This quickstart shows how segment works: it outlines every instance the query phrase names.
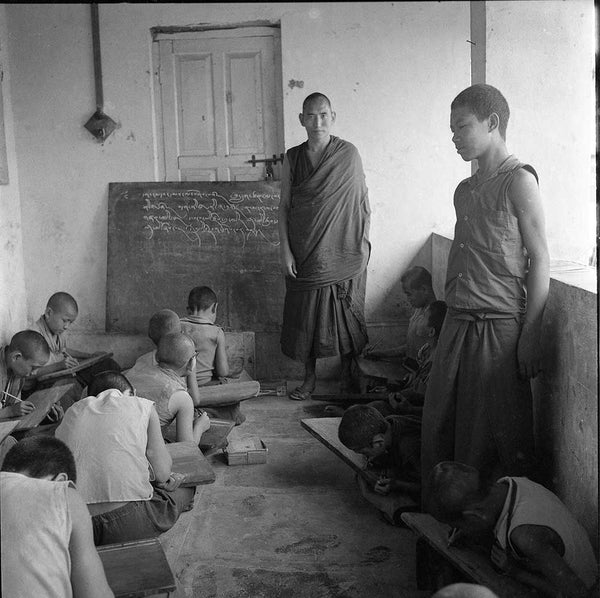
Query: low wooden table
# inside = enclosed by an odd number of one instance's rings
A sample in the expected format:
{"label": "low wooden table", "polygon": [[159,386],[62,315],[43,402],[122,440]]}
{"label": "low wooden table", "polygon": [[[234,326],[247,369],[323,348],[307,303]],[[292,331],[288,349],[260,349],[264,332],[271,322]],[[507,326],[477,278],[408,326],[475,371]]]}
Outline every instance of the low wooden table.
{"label": "low wooden table", "polygon": [[194,442],[177,442],[166,444],[167,449],[173,459],[172,470],[175,473],[185,474],[185,479],[181,486],[186,487],[194,486],[213,483],[216,477],[214,471],[204,455]]}
{"label": "low wooden table", "polygon": [[164,593],[168,595],[177,588],[175,579],[163,549],[158,538],[100,546],[97,550],[103,564],[108,583],[114,593],[115,598],[141,598]]}
{"label": "low wooden table", "polygon": [[75,377],[79,371],[89,367],[98,363],[106,358],[109,358],[113,356],[113,352],[103,352],[88,358],[79,360],[78,359],[78,364],[72,367],[54,371],[32,377],[41,382],[67,377]]}
{"label": "low wooden table", "polygon": [[[373,474],[366,471],[366,460],[364,456],[354,452],[343,445],[338,437],[338,430],[341,417],[332,417],[330,418],[317,418],[301,419],[301,425],[303,427],[352,468],[366,482],[371,483]],[[391,495],[385,496],[389,511],[413,509],[417,506],[414,500],[410,497],[406,495],[395,492]]]}
{"label": "low wooden table", "polygon": [[441,572],[440,579],[436,579],[436,569],[439,576],[440,572],[438,567],[431,565],[436,561],[443,563],[462,579],[468,582],[482,585],[490,589],[500,598],[534,598],[539,597],[539,593],[510,577],[497,573],[492,566],[491,560],[479,552],[456,546],[448,546],[448,535],[450,527],[439,522],[430,515],[422,513],[410,513],[404,512],[401,516],[403,522],[416,533],[419,539],[417,546],[417,585],[419,589],[438,590],[449,582],[447,576],[448,572]]}
{"label": "low wooden table", "polygon": [[71,388],[74,384],[65,384],[61,385],[39,390],[31,394],[26,400],[34,404],[35,408],[32,412],[24,416],[14,417],[1,420],[3,422],[17,422],[12,432],[20,432],[34,428],[39,425],[47,415],[54,404],[58,402]]}

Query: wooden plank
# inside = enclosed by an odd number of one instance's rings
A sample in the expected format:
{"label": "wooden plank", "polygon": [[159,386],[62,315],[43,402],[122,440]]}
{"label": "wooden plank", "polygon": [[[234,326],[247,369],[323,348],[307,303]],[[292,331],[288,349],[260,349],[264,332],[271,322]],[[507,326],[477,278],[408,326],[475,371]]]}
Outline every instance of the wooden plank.
{"label": "wooden plank", "polygon": [[17,426],[20,421],[20,417],[19,419],[15,419],[5,420],[0,421],[0,443],[8,436],[9,436],[13,429]]}
{"label": "wooden plank", "polygon": [[215,448],[222,448],[222,445],[226,445],[226,439],[229,434],[235,425],[234,421],[214,418],[210,420],[211,425],[209,429],[203,433],[198,447],[202,450],[209,450]]}
{"label": "wooden plank", "polygon": [[[367,462],[365,457],[347,448],[338,438],[338,430],[341,417],[332,417],[330,418],[310,418],[301,420],[301,425],[335,454],[351,467],[367,484],[367,488],[371,488],[373,481],[373,477],[377,473],[366,469]],[[382,499],[389,504],[393,504],[394,510],[399,509],[412,509],[417,506],[415,502],[411,497],[399,492],[395,492],[387,496],[375,495],[376,498]]]}
{"label": "wooden plank", "polygon": [[364,376],[384,379],[393,382],[399,382],[408,374],[413,372],[398,361],[390,361],[381,359],[375,360],[364,358],[358,358],[356,361],[360,374]]}
{"label": "wooden plank", "polygon": [[113,357],[113,352],[103,352],[89,358],[80,360],[76,366],[75,366],[37,376],[34,378],[40,382],[65,377],[74,377],[76,373],[101,361],[106,358]]}
{"label": "wooden plank", "polygon": [[311,397],[313,400],[347,404],[368,403],[380,400],[387,400],[387,393],[345,393],[343,394],[312,394]]}
{"label": "wooden plank", "polygon": [[157,594],[170,592],[176,589],[175,579],[163,549],[158,538],[131,542],[98,546],[97,550],[105,570],[108,583],[114,593],[115,598],[141,598]]}
{"label": "wooden plank", "polygon": [[430,515],[423,513],[406,513],[401,514],[402,521],[419,536],[423,538],[433,550],[439,554],[471,582],[485,586],[497,594],[499,598],[533,598],[538,595],[534,590],[507,576],[499,574],[494,570],[490,559],[480,553],[464,548],[456,546],[448,547],[448,535],[450,527],[439,522]]}
{"label": "wooden plank", "polygon": [[26,399],[35,405],[35,409],[30,413],[21,417],[9,418],[2,421],[17,422],[13,431],[27,430],[38,426],[48,413],[53,405],[59,401],[71,388],[74,384],[65,384],[58,386],[54,386],[50,388],[37,391],[32,394]]}
{"label": "wooden plank", "polygon": [[331,417],[329,418],[315,418],[301,419],[301,425],[360,475],[368,481],[370,479],[365,475],[366,459],[364,456],[354,452],[347,448],[339,441],[337,432],[342,417]]}
{"label": "wooden plank", "polygon": [[260,383],[256,381],[247,381],[243,381],[207,386],[200,386],[198,390],[199,400],[197,406],[202,407],[221,406],[234,404],[256,397],[260,390]]}
{"label": "wooden plank", "polygon": [[173,460],[172,472],[186,475],[184,482],[180,486],[187,487],[213,483],[216,477],[212,468],[203,454],[194,442],[177,442],[173,443],[167,443],[166,446]]}

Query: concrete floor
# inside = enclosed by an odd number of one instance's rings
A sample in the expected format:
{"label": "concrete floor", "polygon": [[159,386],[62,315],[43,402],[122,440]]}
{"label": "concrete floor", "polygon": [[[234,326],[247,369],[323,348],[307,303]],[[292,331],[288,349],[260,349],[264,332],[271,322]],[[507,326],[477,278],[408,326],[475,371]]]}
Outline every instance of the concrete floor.
{"label": "concrete floor", "polygon": [[268,446],[267,464],[227,466],[222,451],[208,458],[216,473],[216,483],[197,487],[194,509],[182,515],[176,525],[160,539],[177,580],[176,598],[276,598],[280,597],[319,598],[374,598],[383,597],[422,598],[431,594],[415,589],[415,538],[409,530],[386,524],[359,493],[352,470],[301,426],[300,419],[323,415],[324,401],[295,402],[286,397],[267,396],[245,401],[242,408],[248,420],[231,432],[230,437],[259,436]]}

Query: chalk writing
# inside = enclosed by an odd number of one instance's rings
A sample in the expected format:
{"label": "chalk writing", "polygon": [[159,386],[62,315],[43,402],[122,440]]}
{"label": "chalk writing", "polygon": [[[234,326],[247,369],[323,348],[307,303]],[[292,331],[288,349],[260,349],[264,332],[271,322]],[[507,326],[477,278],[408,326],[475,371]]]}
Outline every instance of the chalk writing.
{"label": "chalk writing", "polygon": [[274,247],[280,246],[277,234],[278,210],[278,197],[268,192],[255,191],[231,193],[228,197],[216,191],[207,192],[192,189],[168,191],[145,191],[141,193],[143,230],[148,241],[158,235],[177,235],[200,247],[207,242],[218,248],[220,236],[237,238],[243,250],[248,240],[254,238]]}

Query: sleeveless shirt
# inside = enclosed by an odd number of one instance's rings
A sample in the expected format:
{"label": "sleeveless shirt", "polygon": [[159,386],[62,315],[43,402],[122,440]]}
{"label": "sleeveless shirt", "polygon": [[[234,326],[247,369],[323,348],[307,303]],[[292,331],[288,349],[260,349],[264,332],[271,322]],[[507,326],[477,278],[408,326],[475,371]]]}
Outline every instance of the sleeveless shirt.
{"label": "sleeveless shirt", "polygon": [[69,544],[72,528],[72,524],[67,495],[69,487],[75,487],[71,481],[58,482],[28,477],[20,473],[0,472],[1,535],[2,553],[1,563],[2,595],[8,598],[72,598]]}
{"label": "sleeveless shirt", "polygon": [[139,397],[123,395],[119,390],[110,389],[100,393],[97,397],[91,396],[78,401],[67,410],[62,421],[56,430],[55,436],[66,443],[74,454],[78,476],[77,488],[87,504],[109,502],[150,500],[154,491],[149,480],[149,465],[146,454],[148,422],[153,405],[151,401]]}
{"label": "sleeveless shirt", "polygon": [[141,363],[137,362],[133,367],[124,374],[136,390],[138,395],[154,402],[162,429],[168,426],[175,420],[175,415],[170,412],[168,405],[169,400],[174,393],[182,390],[187,392],[187,386],[183,378],[171,370],[163,368],[156,363]]}
{"label": "sleeveless shirt", "polygon": [[[509,484],[509,491],[502,511],[494,529],[495,542],[507,553],[517,560],[522,560],[510,542],[510,534],[519,525],[535,525],[544,526],[553,530],[559,535],[565,548],[563,559],[588,588],[594,584],[598,571],[594,553],[586,531],[573,516],[557,496],[541,485],[522,477],[504,477],[497,481]],[[515,494],[511,502],[511,493]]]}
{"label": "sleeveless shirt", "polygon": [[526,297],[525,282],[528,265],[528,260],[519,227],[517,215],[508,195],[515,173],[523,167],[537,177],[534,168],[521,162],[511,154],[498,168],[485,179],[481,179],[477,172],[459,184],[454,194],[454,204],[457,218],[454,237],[449,256],[445,292],[447,306],[453,310],[502,314],[523,314],[526,310]]}

